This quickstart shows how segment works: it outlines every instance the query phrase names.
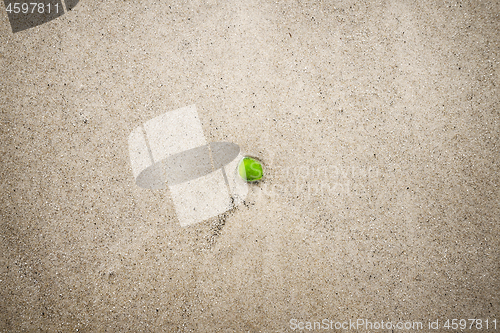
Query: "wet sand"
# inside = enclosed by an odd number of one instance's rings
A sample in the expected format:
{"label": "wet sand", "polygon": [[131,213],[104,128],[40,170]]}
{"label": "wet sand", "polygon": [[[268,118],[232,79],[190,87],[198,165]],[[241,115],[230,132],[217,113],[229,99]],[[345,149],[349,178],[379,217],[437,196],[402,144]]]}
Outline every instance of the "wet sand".
{"label": "wet sand", "polygon": [[[424,1],[360,2],[262,1],[174,1],[166,4],[150,1],[82,1],[70,12],[48,23],[13,34],[4,10],[0,16],[1,203],[0,250],[0,331],[95,332],[287,332],[313,321],[423,322],[424,328],[439,319],[440,330],[447,319],[496,319],[500,330],[500,241],[500,203],[499,4],[495,1],[466,3]],[[250,185],[245,203],[219,216],[181,229],[168,188],[156,191],[138,188],[132,173],[127,139],[135,127],[165,112],[195,104],[208,142],[231,141],[264,163],[264,181]]]}

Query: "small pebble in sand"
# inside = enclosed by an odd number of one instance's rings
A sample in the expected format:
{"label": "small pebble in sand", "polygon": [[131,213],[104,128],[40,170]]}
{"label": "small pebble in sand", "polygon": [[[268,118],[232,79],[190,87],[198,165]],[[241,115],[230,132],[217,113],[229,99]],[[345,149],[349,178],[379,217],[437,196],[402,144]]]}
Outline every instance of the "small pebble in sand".
{"label": "small pebble in sand", "polygon": [[238,171],[241,178],[248,182],[255,182],[261,180],[263,176],[262,163],[257,160],[253,158],[249,157],[244,157],[240,162],[238,167]]}

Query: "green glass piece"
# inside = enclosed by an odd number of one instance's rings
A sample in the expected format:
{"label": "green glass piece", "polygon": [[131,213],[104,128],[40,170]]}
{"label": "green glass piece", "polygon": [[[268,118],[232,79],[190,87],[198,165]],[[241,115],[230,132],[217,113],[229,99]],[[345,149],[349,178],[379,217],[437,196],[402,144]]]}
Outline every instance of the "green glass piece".
{"label": "green glass piece", "polygon": [[262,179],[263,175],[262,164],[255,159],[248,157],[244,157],[240,162],[238,167],[238,171],[241,178],[248,182],[252,182],[257,181]]}

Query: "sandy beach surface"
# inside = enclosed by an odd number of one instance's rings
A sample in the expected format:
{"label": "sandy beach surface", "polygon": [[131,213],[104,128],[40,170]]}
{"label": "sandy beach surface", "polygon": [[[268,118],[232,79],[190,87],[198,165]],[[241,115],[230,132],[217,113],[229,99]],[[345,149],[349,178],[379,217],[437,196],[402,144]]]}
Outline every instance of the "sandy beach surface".
{"label": "sandy beach surface", "polygon": [[[13,34],[4,5],[0,5],[0,177],[0,332],[301,332],[310,326],[317,331],[392,332],[412,331],[453,332],[451,319],[467,319],[467,331],[500,332],[500,108],[499,97],[500,3],[496,1],[217,1],[109,1],[81,0],[74,9],[46,23]],[[134,129],[161,114],[195,104],[207,142],[235,142],[245,154],[261,159],[265,169],[263,181],[249,185],[245,202],[223,214],[181,228],[169,188],[151,190],[138,187],[131,168],[128,137]]]}

